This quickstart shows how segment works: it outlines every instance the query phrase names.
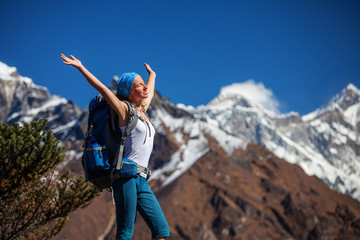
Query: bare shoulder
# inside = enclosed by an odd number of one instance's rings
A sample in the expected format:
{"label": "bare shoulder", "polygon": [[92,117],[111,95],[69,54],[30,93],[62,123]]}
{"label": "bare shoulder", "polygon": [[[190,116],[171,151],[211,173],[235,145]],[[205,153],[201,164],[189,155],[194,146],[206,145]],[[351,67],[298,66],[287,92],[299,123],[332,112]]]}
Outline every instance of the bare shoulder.
{"label": "bare shoulder", "polygon": [[123,101],[119,100],[119,103],[116,109],[114,109],[117,113],[119,117],[119,120],[120,126],[126,126],[129,116],[129,107],[127,103]]}

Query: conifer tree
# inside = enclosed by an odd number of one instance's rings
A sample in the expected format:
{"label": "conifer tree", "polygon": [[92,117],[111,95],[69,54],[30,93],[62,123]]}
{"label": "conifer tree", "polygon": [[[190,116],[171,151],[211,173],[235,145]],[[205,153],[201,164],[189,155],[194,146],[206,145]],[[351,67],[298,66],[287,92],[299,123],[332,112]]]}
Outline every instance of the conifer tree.
{"label": "conifer tree", "polygon": [[46,131],[47,120],[39,120],[35,122],[21,124],[15,123],[14,125],[0,124],[0,239],[49,239],[54,236],[63,228],[70,217],[69,213],[80,207],[86,207],[98,193],[96,189],[85,182],[83,177],[75,178],[68,172],[60,176],[55,169],[58,164],[63,160],[64,156],[62,153],[64,147],[60,147],[60,142],[54,136],[51,131]]}

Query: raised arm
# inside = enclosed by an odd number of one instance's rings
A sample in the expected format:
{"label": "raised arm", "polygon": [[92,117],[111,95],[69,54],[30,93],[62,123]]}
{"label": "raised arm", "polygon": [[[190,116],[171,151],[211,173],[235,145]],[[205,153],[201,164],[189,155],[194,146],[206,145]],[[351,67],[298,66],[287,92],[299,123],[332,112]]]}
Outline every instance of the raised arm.
{"label": "raised arm", "polygon": [[71,65],[78,69],[91,85],[98,91],[99,91],[106,100],[110,105],[117,113],[119,116],[120,124],[121,126],[125,126],[127,122],[128,114],[128,106],[117,98],[115,94],[92,74],[82,65],[81,61],[77,59],[72,55],[70,55],[70,59],[63,54],[61,54],[61,58],[64,60],[64,64],[69,65]]}
{"label": "raised arm", "polygon": [[149,75],[148,80],[146,86],[147,84],[148,92],[148,97],[142,101],[142,105],[146,112],[148,108],[149,107],[151,102],[154,95],[155,87],[155,82],[156,74],[147,63],[144,63],[146,69]]}

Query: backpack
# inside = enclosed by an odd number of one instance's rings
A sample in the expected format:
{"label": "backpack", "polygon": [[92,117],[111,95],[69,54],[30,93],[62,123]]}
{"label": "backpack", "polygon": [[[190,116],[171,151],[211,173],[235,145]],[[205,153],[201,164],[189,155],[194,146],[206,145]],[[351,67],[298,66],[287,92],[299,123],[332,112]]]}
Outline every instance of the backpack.
{"label": "backpack", "polygon": [[125,140],[130,133],[135,128],[138,118],[137,112],[133,104],[127,102],[130,112],[128,124],[123,136],[119,124],[118,114],[112,109],[103,96],[100,94],[90,101],[89,106],[88,126],[84,145],[83,146],[84,149],[82,159],[82,163],[85,174],[85,180],[89,181],[102,191],[104,189],[111,190],[111,186],[113,179],[113,173],[115,169],[119,170],[122,166],[121,162]]}

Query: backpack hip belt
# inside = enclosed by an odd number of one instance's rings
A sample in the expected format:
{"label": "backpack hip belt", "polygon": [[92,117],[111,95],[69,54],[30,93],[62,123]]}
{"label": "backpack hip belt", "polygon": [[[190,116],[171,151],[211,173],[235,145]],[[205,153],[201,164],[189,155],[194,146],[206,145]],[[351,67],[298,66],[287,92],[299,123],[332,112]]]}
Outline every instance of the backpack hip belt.
{"label": "backpack hip belt", "polygon": [[[150,177],[152,173],[152,172],[149,168],[141,166],[137,164],[136,165],[136,176],[140,176],[146,178],[148,180]],[[111,172],[111,182],[113,182],[118,179],[121,178],[121,174],[118,173],[120,172],[114,172],[119,169],[113,168]],[[120,163],[120,170],[122,167],[122,163]]]}
{"label": "backpack hip belt", "polygon": [[145,174],[146,175],[145,179],[146,177],[147,181],[150,177],[152,173],[152,171],[148,168],[138,165],[137,166],[137,174],[141,176],[144,176],[141,174]]}

